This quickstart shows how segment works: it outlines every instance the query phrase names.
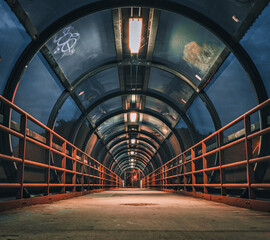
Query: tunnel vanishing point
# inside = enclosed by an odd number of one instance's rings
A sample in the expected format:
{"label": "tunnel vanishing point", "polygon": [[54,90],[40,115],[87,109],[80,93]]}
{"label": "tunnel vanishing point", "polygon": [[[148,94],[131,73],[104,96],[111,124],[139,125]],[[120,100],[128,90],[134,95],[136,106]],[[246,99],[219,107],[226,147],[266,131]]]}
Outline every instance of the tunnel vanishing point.
{"label": "tunnel vanishing point", "polygon": [[22,0],[0,0],[0,233],[0,239],[182,239],[270,239],[270,71],[269,65],[270,49],[270,0],[199,0],[75,0],[42,1]]}

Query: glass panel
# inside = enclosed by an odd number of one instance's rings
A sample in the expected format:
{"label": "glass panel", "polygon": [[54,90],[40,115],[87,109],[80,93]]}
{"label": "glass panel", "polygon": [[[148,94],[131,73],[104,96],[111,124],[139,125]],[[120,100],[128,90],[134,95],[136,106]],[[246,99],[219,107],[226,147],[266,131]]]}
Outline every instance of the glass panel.
{"label": "glass panel", "polygon": [[119,123],[123,122],[123,126],[124,124],[124,115],[122,114],[115,116],[107,120],[100,125],[97,130],[103,135],[107,130],[113,127],[113,125],[119,124]]}
{"label": "glass panel", "polygon": [[144,134],[141,134],[140,132],[140,138],[144,138],[148,140],[157,148],[159,147],[159,144],[153,139]]}
{"label": "glass panel", "polygon": [[196,130],[196,133],[199,140],[203,139],[212,133],[216,131],[215,130],[212,119],[206,107],[202,101],[199,97],[197,97],[190,107],[186,113]]}
{"label": "glass panel", "polygon": [[102,118],[106,116],[112,112],[119,109],[122,109],[122,104],[121,97],[114,97],[116,98],[108,99],[110,100],[104,102],[96,107],[90,112],[88,116],[89,116],[94,123],[96,123],[102,116]]}
{"label": "glass panel", "polygon": [[147,124],[152,126],[160,132],[164,137],[165,138],[169,135],[170,131],[169,127],[161,121],[158,119],[147,114],[143,114],[143,120],[142,124]]}
{"label": "glass panel", "polygon": [[[35,57],[29,65],[24,74],[21,80],[16,93],[14,103],[18,106],[41,122],[46,125],[52,109],[58,98],[62,92],[63,88],[60,84],[58,79],[52,71],[43,57],[39,52]],[[35,131],[40,134],[44,130],[34,124],[30,121],[28,121],[28,126],[31,130]],[[19,119],[13,119],[14,121],[19,122]]]}
{"label": "glass panel", "polygon": [[185,76],[192,80],[195,84],[199,84],[201,81],[211,68],[224,48],[224,44],[210,32],[205,28],[189,19],[183,16],[164,11],[161,11],[159,22],[159,27],[158,29],[153,60],[161,62],[179,71],[184,73]]}
{"label": "glass panel", "polygon": [[75,144],[78,148],[82,149],[82,147],[87,136],[90,131],[89,121],[85,120],[80,128],[76,137]]}
{"label": "glass panel", "polygon": [[264,10],[260,16],[259,16],[251,27],[240,42],[245,48],[251,57],[259,71],[262,78],[265,86],[268,93],[268,97],[270,97],[270,83],[269,79],[270,73],[269,63],[270,49],[270,33],[269,29],[270,23],[270,4]]}
{"label": "glass panel", "polygon": [[171,146],[172,146],[173,150],[174,150],[175,156],[180,154],[182,152],[181,149],[181,148],[177,139],[175,135],[173,133],[172,136],[167,140],[169,141]]}
{"label": "glass panel", "polygon": [[250,9],[254,6],[256,1],[241,0],[229,1],[204,0],[197,1],[196,0],[173,0],[171,1],[178,2],[191,8],[203,14],[208,17],[221,26],[228,32],[232,34],[236,32],[244,21]]}
{"label": "glass panel", "polygon": [[118,68],[112,68],[107,70],[106,70],[99,73],[89,78],[84,81],[76,88],[75,92],[86,109],[98,99],[108,94],[119,90]]}
{"label": "glass panel", "polygon": [[146,142],[145,142],[141,140],[140,139],[140,144],[138,144],[144,148],[148,149],[149,150],[154,154],[156,151],[151,145]]}
{"label": "glass panel", "polygon": [[53,0],[39,1],[19,0],[20,3],[27,13],[33,23],[39,31],[45,30],[44,29],[55,21],[62,16],[63,16],[69,12],[86,4],[87,3],[95,2],[97,0],[75,0],[77,1],[71,0],[57,1]]}
{"label": "glass panel", "polygon": [[167,120],[173,125],[175,124],[179,116],[177,112],[172,109],[169,105],[157,99],[150,97],[146,97],[146,101],[145,106],[146,110],[147,108],[149,109],[157,112],[161,114]]}
{"label": "glass panel", "polygon": [[98,138],[96,134],[92,134],[89,140],[85,149],[85,152],[90,155],[91,155],[93,149],[98,139]]}
{"label": "glass panel", "polygon": [[1,74],[0,81],[0,93],[2,96],[5,85],[10,74],[17,60],[24,49],[31,40],[29,36],[26,32],[24,28],[16,17],[13,13],[8,5],[5,1],[1,1],[0,4],[0,40],[1,44],[0,45],[0,70]]}
{"label": "glass panel", "polygon": [[69,97],[65,102],[61,108],[59,113],[55,124],[54,131],[55,131],[65,138],[69,141],[71,141],[71,132],[74,130],[75,124],[78,119],[81,115],[81,112],[71,97]]}
{"label": "glass panel", "polygon": [[168,98],[176,103],[180,109],[185,110],[187,101],[189,100],[192,95],[194,91],[189,85],[179,78],[165,71],[157,69],[152,67],[151,69],[148,88],[157,92],[161,93],[165,96],[164,97]]}
{"label": "glass panel", "polygon": [[[109,147],[119,140],[119,139],[123,138],[124,140],[126,136],[126,134],[122,134],[118,136],[114,138],[112,138],[114,139],[110,141],[107,145]],[[112,132],[110,136],[114,134],[122,131],[122,129],[120,130],[117,129],[116,132]]]}
{"label": "glass panel", "polygon": [[125,125],[123,124],[120,125],[115,127],[111,127],[109,130],[104,133],[103,138],[105,141],[109,139],[110,136],[111,138],[111,136],[116,134],[120,132],[125,130]]}
{"label": "glass panel", "polygon": [[208,95],[212,101],[218,113],[223,127],[225,125],[246,112],[252,108],[256,106],[256,98],[253,89],[247,76],[244,70],[233,54],[231,54],[226,60],[205,89],[205,91]]}
{"label": "glass panel", "polygon": [[185,148],[184,150],[183,148],[183,151],[189,148],[194,145],[188,128],[186,124],[183,120],[184,119],[180,119],[180,120],[176,126],[175,128],[176,130],[179,134],[183,141]]}
{"label": "glass panel", "polygon": [[[127,141],[123,141],[125,142],[120,142],[111,148],[111,152],[117,150],[117,148],[126,144],[127,146]],[[108,145],[108,147],[109,147],[109,146]]]}
{"label": "glass panel", "polygon": [[95,67],[110,61],[116,61],[116,55],[113,30],[111,11],[103,11],[82,18],[64,28],[48,41],[46,45],[48,48],[70,83],[73,83],[75,79],[79,77],[86,72]]}
{"label": "glass panel", "polygon": [[141,130],[145,131],[151,134],[152,135],[156,136],[156,138],[158,138],[161,143],[164,139],[164,137],[156,130],[151,126],[149,126],[145,124],[144,123],[141,127]]}

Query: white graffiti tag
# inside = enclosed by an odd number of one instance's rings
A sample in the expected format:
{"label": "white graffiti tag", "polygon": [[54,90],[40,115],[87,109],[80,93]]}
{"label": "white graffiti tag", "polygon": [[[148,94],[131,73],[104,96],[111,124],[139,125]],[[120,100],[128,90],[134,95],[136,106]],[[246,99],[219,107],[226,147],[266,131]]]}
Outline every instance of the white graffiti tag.
{"label": "white graffiti tag", "polygon": [[55,36],[53,42],[57,44],[56,45],[54,50],[54,54],[57,54],[62,53],[62,57],[74,54],[75,50],[75,47],[80,37],[80,34],[76,32],[72,32],[73,28],[72,26],[68,26],[61,31],[61,36],[58,34]]}

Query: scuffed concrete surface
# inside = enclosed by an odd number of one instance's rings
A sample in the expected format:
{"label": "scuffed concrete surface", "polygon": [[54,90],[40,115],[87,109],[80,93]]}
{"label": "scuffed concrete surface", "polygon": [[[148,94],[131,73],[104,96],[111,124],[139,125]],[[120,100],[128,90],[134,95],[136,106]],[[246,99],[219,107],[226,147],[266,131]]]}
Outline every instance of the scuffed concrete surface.
{"label": "scuffed concrete surface", "polygon": [[213,239],[218,240],[227,239],[270,239],[270,214],[229,206],[222,204],[180,195],[158,191],[135,189],[121,189],[123,190],[108,191],[56,202],[49,204],[37,205],[0,213],[0,239],[6,240],[25,239],[93,239],[105,240],[138,239],[154,240],[163,239]]}

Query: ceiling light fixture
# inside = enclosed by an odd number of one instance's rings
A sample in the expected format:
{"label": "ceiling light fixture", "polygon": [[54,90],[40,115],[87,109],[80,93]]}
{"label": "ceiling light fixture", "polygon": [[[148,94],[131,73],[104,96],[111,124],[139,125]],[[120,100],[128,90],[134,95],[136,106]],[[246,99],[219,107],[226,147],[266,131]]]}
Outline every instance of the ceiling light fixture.
{"label": "ceiling light fixture", "polygon": [[142,28],[142,18],[130,18],[129,21],[129,46],[131,53],[138,53],[139,51],[140,46],[141,42]]}
{"label": "ceiling light fixture", "polygon": [[132,122],[136,122],[137,117],[137,113],[130,113],[130,121]]}
{"label": "ceiling light fixture", "polygon": [[131,151],[131,155],[134,155],[134,151]]}
{"label": "ceiling light fixture", "polygon": [[131,144],[135,144],[136,140],[135,139],[131,139]]}

